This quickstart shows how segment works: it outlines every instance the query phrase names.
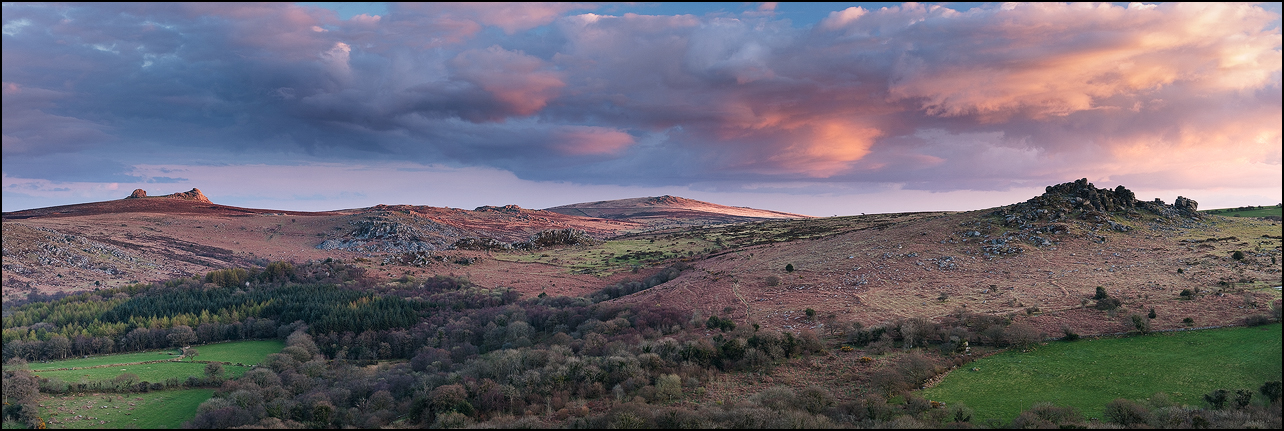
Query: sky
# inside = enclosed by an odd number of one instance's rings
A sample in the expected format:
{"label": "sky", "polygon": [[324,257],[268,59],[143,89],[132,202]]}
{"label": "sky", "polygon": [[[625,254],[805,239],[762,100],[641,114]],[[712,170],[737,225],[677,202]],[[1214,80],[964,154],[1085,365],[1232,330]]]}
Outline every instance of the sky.
{"label": "sky", "polygon": [[124,198],[137,187],[155,196],[199,188],[217,204],[302,211],[403,204],[461,208],[513,204],[528,208],[667,194],[723,204],[822,216],[914,211],[979,209],[1025,201],[1050,185],[1086,178],[1098,187],[1126,186],[1141,199],[1191,197],[1205,209],[1281,202],[1281,4],[893,3],[604,3],[426,4],[216,3],[3,3],[3,211]]}

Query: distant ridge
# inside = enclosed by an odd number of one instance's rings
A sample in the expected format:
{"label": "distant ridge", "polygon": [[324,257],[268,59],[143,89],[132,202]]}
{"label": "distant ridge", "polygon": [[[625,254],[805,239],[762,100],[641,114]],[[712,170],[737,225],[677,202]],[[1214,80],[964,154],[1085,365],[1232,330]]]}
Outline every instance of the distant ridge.
{"label": "distant ridge", "polygon": [[[161,196],[147,197],[130,196],[124,199],[47,207],[2,213],[4,221],[43,217],[67,217],[127,213],[196,214],[219,216],[226,216],[260,214],[299,215],[340,214],[338,211],[315,212],[246,208],[214,204],[197,189],[192,191]],[[140,189],[133,193],[146,193]]]}
{"label": "distant ridge", "polygon": [[666,195],[655,197],[645,197],[580,203],[560,206],[544,209],[548,211],[568,215],[638,222],[654,227],[749,222],[776,219],[800,219],[813,217],[805,215],[743,207],[735,207],[716,204],[675,196]]}

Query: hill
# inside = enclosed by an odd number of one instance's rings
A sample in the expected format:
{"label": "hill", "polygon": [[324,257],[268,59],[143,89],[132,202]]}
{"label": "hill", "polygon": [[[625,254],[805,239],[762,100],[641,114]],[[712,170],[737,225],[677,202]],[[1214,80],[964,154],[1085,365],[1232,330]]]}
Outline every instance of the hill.
{"label": "hill", "polygon": [[[415,265],[473,263],[486,253],[561,244],[588,243],[656,226],[699,225],[761,218],[723,217],[709,211],[670,211],[636,215],[642,222],[625,217],[595,218],[522,208],[515,205],[477,207],[473,210],[411,205],[378,205],[373,207],[320,212],[242,208],[211,203],[199,189],[187,192],[151,197],[142,189],[121,200],[51,207],[4,213],[5,263],[3,273],[5,298],[16,298],[28,292],[55,293],[201,274],[220,268],[254,265],[276,260],[302,261],[332,258]],[[750,214],[785,214],[767,211],[727,207],[673,197],[686,207]],[[546,264],[529,268],[514,263],[513,271],[533,275],[534,279],[561,278],[560,271],[549,271]],[[571,285],[587,289],[601,282],[594,276],[572,277]]]}
{"label": "hill", "polygon": [[547,208],[546,211],[569,215],[618,220],[625,220],[642,224],[649,230],[655,230],[675,227],[748,222],[778,219],[803,219],[812,217],[804,215],[741,207],[733,207],[673,196],[660,196],[580,203]]}
{"label": "hill", "polygon": [[[658,242],[682,243],[694,239],[722,242],[726,247],[697,261],[695,270],[659,287],[622,299],[639,303],[687,304],[701,313],[796,330],[809,327],[818,330],[846,321],[872,325],[915,317],[938,319],[961,311],[1021,317],[1049,336],[1060,336],[1063,326],[1088,335],[1131,331],[1130,315],[1156,309],[1155,328],[1180,328],[1188,316],[1198,325],[1236,324],[1243,316],[1267,312],[1268,305],[1279,300],[1280,270],[1280,226],[1278,222],[1201,215],[1194,201],[1180,196],[1173,205],[1135,199],[1127,188],[1098,189],[1085,180],[1048,187],[1046,193],[1019,204],[970,212],[893,214],[756,223],[652,236]],[[1108,311],[1094,308],[1094,295],[1099,285],[1124,303],[1122,308]],[[807,317],[806,309],[815,310],[815,318]]]}
{"label": "hill", "polygon": [[[1279,222],[1203,214],[1192,199],[1141,201],[1127,188],[1100,189],[1082,180],[1053,186],[1025,202],[970,212],[927,212],[669,226],[662,229],[631,219],[589,218],[510,206],[466,210],[420,206],[384,206],[320,213],[285,213],[224,207],[185,199],[133,198],[149,205],[110,203],[13,214],[5,219],[5,357],[39,361],[118,353],[239,339],[285,337],[287,347],[241,379],[223,382],[212,376],[134,384],[126,374],[98,384],[124,368],[55,371],[64,377],[38,381],[19,361],[7,362],[5,387],[20,404],[68,408],[66,392],[221,387],[186,426],[215,429],[255,423],[261,426],[479,426],[689,427],[968,426],[999,426],[979,404],[970,409],[954,397],[928,402],[915,388],[931,387],[950,371],[970,369],[988,389],[1019,380],[994,374],[998,365],[965,366],[1000,349],[1028,350],[1062,334],[1103,335],[1265,323],[1279,318]],[[1151,364],[1102,364],[1060,356],[1029,376],[1066,389],[1049,371],[1078,378],[1096,373],[1141,395],[1176,386],[1175,396],[1198,401],[1209,388],[1277,388],[1279,374],[1255,373],[1247,380],[1215,376],[1164,387],[1152,379],[1114,380]],[[1235,429],[1279,422],[1265,410],[1241,406],[1231,417],[1200,410],[1210,423]],[[126,283],[130,277],[156,277],[165,283],[140,283],[23,305],[23,293],[82,290]],[[306,425],[283,404],[319,406],[324,418]],[[1133,351],[1149,351],[1141,337],[1126,339]],[[286,389],[304,375],[311,392]],[[1078,417],[1074,426],[1107,425]]]}
{"label": "hill", "polygon": [[[203,274],[216,269],[257,265],[280,260],[298,262],[338,259],[364,267],[373,275],[388,278],[441,275],[465,277],[482,288],[510,287],[524,295],[582,296],[617,283],[646,278],[679,261],[692,266],[677,279],[615,301],[665,304],[707,316],[714,315],[791,330],[818,329],[853,321],[869,325],[913,317],[938,318],[963,310],[994,315],[1020,315],[1047,334],[1056,335],[1064,326],[1088,335],[1128,331],[1128,315],[1157,310],[1156,328],[1179,328],[1188,316],[1200,325],[1224,324],[1264,310],[1279,297],[1280,230],[1278,221],[1201,214],[1194,201],[1180,196],[1174,204],[1137,200],[1127,188],[1099,189],[1082,180],[1048,187],[1046,193],[1015,205],[965,212],[931,212],[814,218],[779,212],[724,206],[669,196],[585,203],[534,211],[511,205],[463,209],[402,205],[319,212],[297,212],[230,207],[195,200],[142,198],[4,213],[4,296],[11,300],[36,291],[45,294]],[[1092,299],[1099,285],[1124,304],[1122,310],[1096,310]]]}

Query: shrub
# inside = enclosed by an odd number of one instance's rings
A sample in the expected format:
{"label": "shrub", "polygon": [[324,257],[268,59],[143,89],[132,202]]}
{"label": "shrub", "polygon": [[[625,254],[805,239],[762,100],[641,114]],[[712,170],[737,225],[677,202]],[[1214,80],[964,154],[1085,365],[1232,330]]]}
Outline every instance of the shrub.
{"label": "shrub", "polygon": [[459,428],[467,427],[473,423],[472,419],[467,416],[457,412],[447,412],[437,416],[431,427],[436,429]]}
{"label": "shrub", "polygon": [[1106,418],[1110,422],[1125,426],[1143,425],[1148,423],[1153,417],[1150,411],[1144,406],[1132,401],[1124,399],[1116,399],[1106,404],[1103,414]]}
{"label": "shrub", "polygon": [[974,413],[973,410],[960,403],[953,403],[949,408],[949,412],[948,419],[956,423],[970,422]]}
{"label": "shrub", "polygon": [[1157,317],[1157,314],[1154,308],[1151,308],[1147,316],[1149,319],[1153,319]]}
{"label": "shrub", "polygon": [[805,313],[808,319],[813,321],[816,315],[816,311],[815,310],[811,308],[807,308],[806,310],[805,308]]}
{"label": "shrub", "polygon": [[654,419],[658,428],[667,429],[693,429],[710,428],[710,426],[706,425],[700,415],[684,408],[668,408],[654,415]]}
{"label": "shrub", "polygon": [[1181,300],[1182,299],[1192,299],[1194,295],[1194,292],[1189,289],[1183,289],[1180,293]]}
{"label": "shrub", "polygon": [[1245,257],[1244,253],[1241,251],[1236,251],[1232,254],[1232,258],[1237,261],[1242,261]]}
{"label": "shrub", "polygon": [[1083,417],[1079,411],[1072,407],[1062,407],[1049,403],[1038,403],[1015,418],[1012,424],[1014,428],[1069,428],[1082,427]]}
{"label": "shrub", "polygon": [[1236,390],[1235,395],[1234,401],[1237,409],[1242,409],[1246,407],[1251,403],[1251,399],[1253,395],[1253,392],[1249,390],[1244,390]]}
{"label": "shrub", "polygon": [[794,406],[797,401],[796,393],[790,388],[783,386],[776,386],[762,391],[754,397],[759,405],[773,410],[780,411],[788,409]]}
{"label": "shrub", "polygon": [[1228,395],[1228,391],[1224,389],[1219,389],[1204,395],[1204,400],[1214,409],[1222,409],[1226,404]]}
{"label": "shrub", "polygon": [[910,389],[910,385],[901,374],[890,369],[883,369],[874,373],[870,379],[870,386],[879,390],[878,394],[883,395],[894,395],[906,390]]}
{"label": "shrub", "polygon": [[656,386],[656,396],[669,402],[675,400],[682,396],[682,387],[681,378],[675,374],[664,374],[657,379]]}
{"label": "shrub", "polygon": [[430,392],[429,399],[430,406],[434,412],[441,413],[453,411],[463,413],[471,413],[472,407],[467,400],[468,394],[462,385],[457,384],[439,386]]}
{"label": "shrub", "polygon": [[1182,322],[1186,326],[1193,326],[1194,322],[1193,318],[1189,317],[1185,317]]}
{"label": "shrub", "polygon": [[1281,381],[1269,381],[1271,382],[1266,382],[1259,388],[1259,392],[1268,399],[1272,403],[1276,403],[1281,397],[1282,385]]}
{"label": "shrub", "polygon": [[791,272],[795,271],[795,268],[793,264],[791,263],[790,263],[786,265],[785,270],[787,272]]}
{"label": "shrub", "polygon": [[206,366],[204,370],[205,375],[209,377],[216,378],[221,377],[224,372],[224,369],[221,363],[215,362],[209,362]]}
{"label": "shrub", "polygon": [[1111,297],[1107,297],[1097,301],[1096,308],[1099,310],[1107,311],[1117,309],[1122,303],[1121,301],[1115,298]]}
{"label": "shrub", "polygon": [[1135,329],[1140,332],[1144,334],[1149,332],[1150,328],[1150,323],[1148,319],[1141,315],[1137,314],[1132,314],[1130,318]]}
{"label": "shrub", "polygon": [[720,318],[716,316],[710,316],[706,323],[706,327],[709,329],[719,329],[724,332],[733,331],[736,327],[736,325],[732,319],[728,318]]}
{"label": "shrub", "polygon": [[829,391],[819,386],[812,385],[805,388],[798,394],[797,403],[799,407],[813,414],[818,414],[836,405],[836,401]]}
{"label": "shrub", "polygon": [[1080,339],[1080,335],[1075,332],[1067,326],[1062,328],[1064,335],[1062,338],[1063,341],[1075,341]]}
{"label": "shrub", "polygon": [[1034,346],[1043,340],[1044,334],[1039,332],[1038,329],[1031,325],[1023,322],[1011,324],[1004,332],[1002,339],[1007,344],[1021,349],[1025,349]]}
{"label": "shrub", "polygon": [[1244,319],[1244,324],[1251,327],[1265,325],[1271,323],[1271,318],[1268,316],[1260,314],[1249,316]]}
{"label": "shrub", "polygon": [[1105,299],[1109,296],[1103,286],[1097,286],[1095,295],[1094,295],[1093,299],[1099,301]]}

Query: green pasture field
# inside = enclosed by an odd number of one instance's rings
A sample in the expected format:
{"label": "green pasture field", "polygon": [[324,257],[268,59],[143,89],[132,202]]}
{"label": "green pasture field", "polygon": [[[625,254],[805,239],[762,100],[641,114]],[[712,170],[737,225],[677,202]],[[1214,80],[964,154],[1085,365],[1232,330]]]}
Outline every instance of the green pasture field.
{"label": "green pasture field", "polygon": [[973,409],[975,422],[993,418],[1008,422],[1037,402],[1076,407],[1088,418],[1102,418],[1103,406],[1117,398],[1141,400],[1160,392],[1166,393],[1172,402],[1194,406],[1203,406],[1203,395],[1218,389],[1249,389],[1255,393],[1264,382],[1281,380],[1281,324],[1265,326],[1165,333],[1123,338],[1084,339],[1072,342],[1052,342],[1027,352],[1008,351],[975,361],[951,373],[937,386],[921,391],[923,398],[950,403],[962,403]]}
{"label": "green pasture field", "polygon": [[[130,373],[137,375],[140,381],[157,382],[163,382],[170,378],[177,378],[181,381],[185,381],[188,376],[203,377],[206,364],[202,363],[180,362],[162,362],[145,364],[126,364],[117,366],[63,370],[32,371],[36,376],[51,379],[56,378],[68,383],[90,382],[111,380],[123,374]],[[243,367],[232,365],[224,365],[224,378],[236,378],[248,371],[250,367]]]}
{"label": "green pasture field", "polygon": [[28,364],[28,368],[34,372],[67,368],[80,368],[119,364],[130,364],[151,361],[177,359],[181,353],[178,349],[170,349],[166,350],[118,354],[46,362],[44,363],[34,362]]}
{"label": "green pasture field", "polygon": [[1280,217],[1284,212],[1280,205],[1274,206],[1265,206],[1256,209],[1240,210],[1234,208],[1206,210],[1202,212],[1230,217],[1266,217],[1271,216]]}
{"label": "green pasture field", "polygon": [[187,389],[159,391],[139,394],[88,394],[57,396],[42,396],[40,400],[40,413],[51,429],[116,429],[129,428],[152,429],[179,428],[181,424],[193,418],[199,405],[213,395],[215,389]]}
{"label": "green pasture field", "polygon": [[195,358],[188,358],[184,361],[211,361],[237,363],[252,365],[260,363],[270,354],[280,352],[284,347],[284,342],[280,340],[249,340],[242,341],[219,343],[191,347],[199,353]]}

